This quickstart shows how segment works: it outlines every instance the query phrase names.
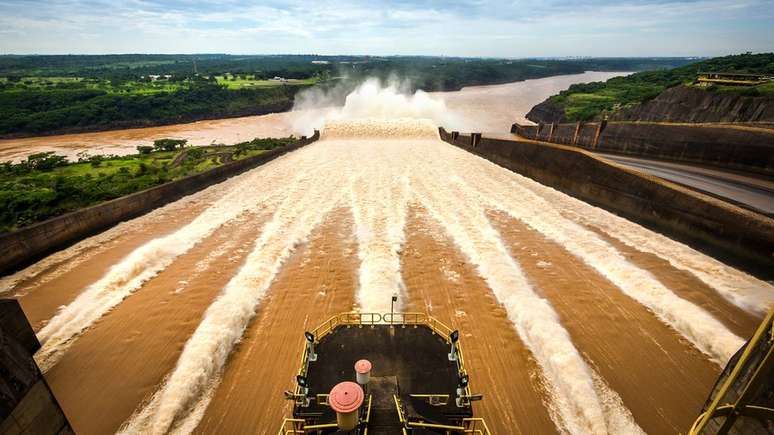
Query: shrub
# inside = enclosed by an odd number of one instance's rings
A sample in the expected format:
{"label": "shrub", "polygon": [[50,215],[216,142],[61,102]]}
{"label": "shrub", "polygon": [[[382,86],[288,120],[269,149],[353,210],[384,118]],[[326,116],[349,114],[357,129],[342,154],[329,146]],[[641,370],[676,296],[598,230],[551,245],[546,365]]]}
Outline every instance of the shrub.
{"label": "shrub", "polygon": [[27,164],[31,169],[47,171],[59,166],[63,166],[67,164],[67,158],[64,156],[57,155],[53,152],[43,152],[30,155],[27,159]]}
{"label": "shrub", "polygon": [[187,140],[183,139],[182,140],[174,139],[159,139],[154,141],[154,146],[153,144],[154,149],[162,151],[173,151],[178,148],[183,148],[187,144]]}
{"label": "shrub", "polygon": [[89,155],[88,160],[92,167],[97,168],[95,167],[99,167],[104,159],[104,157],[100,155],[93,155],[95,156],[90,156]]}
{"label": "shrub", "polygon": [[187,154],[190,159],[197,160],[201,159],[204,155],[205,154],[205,150],[201,148],[192,148],[187,151]]}

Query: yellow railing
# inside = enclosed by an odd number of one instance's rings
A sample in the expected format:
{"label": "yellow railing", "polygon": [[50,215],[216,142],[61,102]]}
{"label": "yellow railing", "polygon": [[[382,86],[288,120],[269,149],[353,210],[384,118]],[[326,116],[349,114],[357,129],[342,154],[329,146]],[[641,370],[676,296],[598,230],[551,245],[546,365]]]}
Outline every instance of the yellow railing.
{"label": "yellow railing", "polygon": [[[426,313],[413,312],[401,313],[369,313],[350,312],[334,315],[311,331],[316,343],[340,326],[370,326],[374,325],[415,326],[427,326],[436,334],[443,338],[447,343],[451,343],[451,335],[454,330],[447,325]],[[464,433],[487,435],[491,434],[482,418],[478,418],[464,419]],[[280,434],[304,434],[303,420],[291,419],[285,419]],[[458,373],[460,377],[467,375],[461,343],[457,341],[456,346],[458,359],[457,361]],[[302,353],[298,375],[306,376],[309,362],[308,347],[305,345]],[[306,397],[302,391],[301,386],[296,385],[293,396],[297,405],[302,404]],[[468,384],[461,397],[463,404],[469,405],[472,394]],[[399,398],[395,397],[396,406],[402,423],[405,422],[400,406]],[[370,417],[370,396],[369,403],[366,423]],[[320,400],[324,395],[318,394],[316,399]],[[456,427],[449,426],[448,429],[461,430]],[[422,423],[415,423],[414,425],[425,425]]]}
{"label": "yellow railing", "polygon": [[[462,426],[445,425],[420,422],[416,422],[408,421],[404,416],[400,400],[397,395],[393,395],[394,400],[400,423],[404,425],[403,432],[405,434],[407,428],[416,427],[438,429],[444,429],[458,433],[478,435],[493,435],[483,418],[464,418],[462,421]],[[415,394],[410,397],[429,397],[435,395],[423,395]]]}
{"label": "yellow railing", "polygon": [[476,435],[490,435],[492,434],[483,418],[467,418],[463,420],[464,433],[468,433]]}
{"label": "yellow railing", "polygon": [[406,421],[403,415],[402,406],[401,408],[400,400],[397,395],[393,395],[394,400],[396,407],[399,419],[400,424],[405,424]]}
{"label": "yellow railing", "polygon": [[765,381],[769,371],[774,364],[774,347],[770,347],[767,352],[761,359],[751,376],[747,379],[741,393],[730,403],[726,397],[740,376],[747,376],[742,371],[761,341],[765,339],[767,335],[774,338],[774,308],[771,308],[767,315],[748,343],[745,349],[705,412],[700,415],[689,430],[689,435],[699,435],[713,418],[727,417],[717,434],[726,434],[730,430],[739,415],[752,415],[767,416],[764,418],[774,418],[774,410],[764,407],[748,404],[749,396]]}
{"label": "yellow railing", "polygon": [[[324,429],[332,429],[337,427],[337,423],[330,423],[311,425],[306,425],[304,419],[292,419],[284,418],[279,434],[280,435],[305,434],[308,432]],[[372,402],[372,396],[369,395],[365,414],[365,418],[361,421],[367,425],[370,421]],[[326,394],[319,394],[317,397],[318,403],[328,405],[327,401],[328,395]],[[368,431],[366,426],[363,432],[363,435],[367,435]],[[321,399],[324,403],[320,403]]]}
{"label": "yellow railing", "polygon": [[[422,325],[430,327],[432,331],[450,343],[450,336],[453,331],[450,327],[426,313],[413,312],[401,313],[370,313],[348,312],[334,315],[311,331],[315,338],[315,343],[332,332],[337,326],[358,326],[384,324],[401,326]],[[458,375],[462,378],[466,373],[464,359],[461,345],[458,340],[456,345],[458,357]],[[306,344],[302,353],[298,375],[305,376],[308,368],[308,349]],[[300,405],[304,398],[301,387],[297,385],[294,391],[295,403]],[[465,405],[470,403],[466,400],[472,395],[468,385],[464,392],[463,398]]]}
{"label": "yellow railing", "polygon": [[305,434],[304,427],[304,419],[291,419],[285,418],[279,431],[278,435]]}

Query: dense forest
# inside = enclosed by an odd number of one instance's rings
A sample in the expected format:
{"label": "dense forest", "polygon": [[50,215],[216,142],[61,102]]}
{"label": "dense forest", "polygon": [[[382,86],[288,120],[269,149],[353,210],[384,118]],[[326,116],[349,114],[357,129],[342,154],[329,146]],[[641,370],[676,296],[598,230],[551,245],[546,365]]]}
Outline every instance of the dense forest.
{"label": "dense forest", "polygon": [[24,133],[33,134],[146,126],[190,121],[200,119],[258,114],[288,110],[292,105],[293,97],[299,86],[282,86],[267,88],[230,90],[220,85],[205,82],[192,84],[172,92],[119,94],[99,89],[79,88],[25,89],[0,91],[0,134]]}
{"label": "dense forest", "polygon": [[[668,88],[680,85],[693,85],[699,72],[729,72],[774,75],[774,53],[751,54],[747,53],[710,59],[666,70],[640,72],[629,76],[612,78],[607,81],[573,85],[547,100],[555,107],[564,112],[564,118],[570,121],[578,121],[598,119],[616,110],[644,102],[654,98]],[[707,92],[733,92],[748,96],[766,96],[774,98],[774,82],[761,85],[746,87],[712,86],[704,88]]]}
{"label": "dense forest", "polygon": [[139,154],[120,156],[111,156],[80,154],[77,162],[70,162],[64,157],[47,152],[30,155],[26,160],[18,163],[8,162],[0,163],[0,234],[75,210],[129,194],[187,176],[203,172],[228,162],[256,155],[268,150],[296,142],[295,138],[265,138],[244,142],[230,146],[217,145],[200,147],[187,147],[186,140],[159,139],[152,145],[144,145],[137,148]]}
{"label": "dense forest", "polygon": [[342,81],[356,83],[368,77],[398,77],[417,89],[429,91],[454,90],[470,85],[493,84],[588,71],[633,71],[672,68],[692,61],[685,58],[610,58],[553,60],[549,59],[469,59],[465,58],[284,55],[269,56],[197,55],[172,55],[22,56],[0,56],[0,136],[6,137],[100,130],[156,125],[225,117],[242,116],[289,110],[296,92],[308,86],[329,86]]}

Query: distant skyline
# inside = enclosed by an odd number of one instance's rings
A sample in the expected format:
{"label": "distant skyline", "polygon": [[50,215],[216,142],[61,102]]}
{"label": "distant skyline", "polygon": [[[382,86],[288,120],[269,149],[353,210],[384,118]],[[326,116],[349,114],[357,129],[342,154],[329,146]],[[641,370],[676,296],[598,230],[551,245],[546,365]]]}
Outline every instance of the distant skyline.
{"label": "distant skyline", "polygon": [[715,56],[749,51],[758,52],[774,50],[774,0],[580,0],[530,0],[508,1],[474,0],[451,1],[433,0],[322,0],[318,1],[274,0],[255,2],[236,0],[118,0],[11,1],[0,0],[0,54],[215,53],[248,54],[282,54],[424,55],[514,57],[621,56]]}

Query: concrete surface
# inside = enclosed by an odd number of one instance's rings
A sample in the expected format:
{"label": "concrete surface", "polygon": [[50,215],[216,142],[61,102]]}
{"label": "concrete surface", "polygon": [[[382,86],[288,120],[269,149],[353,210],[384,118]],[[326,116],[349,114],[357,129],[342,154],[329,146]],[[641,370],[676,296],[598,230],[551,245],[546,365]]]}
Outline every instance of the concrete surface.
{"label": "concrete surface", "polygon": [[633,169],[638,170],[729,201],[742,207],[774,217],[774,181],[772,181],[717,169],[712,169],[698,166],[637,157],[623,156],[601,153],[596,153],[596,155]]}
{"label": "concrete surface", "polygon": [[715,167],[727,171],[739,171],[774,178],[774,129],[716,123],[692,124],[686,123],[624,122],[602,122],[545,124],[534,126],[513,125],[511,132],[528,139],[579,147],[590,151]]}
{"label": "concrete surface", "polygon": [[73,432],[68,421],[37,366],[32,355],[40,346],[17,300],[3,299],[0,302],[0,435],[9,435],[22,434],[37,435],[72,434]]}
{"label": "concrete surface", "polygon": [[[546,185],[644,225],[765,279],[770,279],[774,270],[774,219],[639,171],[620,166],[577,147],[520,139],[482,137],[474,145],[471,135],[449,133],[441,128],[440,135],[443,140]],[[551,132],[541,131],[540,136],[548,136]]]}

